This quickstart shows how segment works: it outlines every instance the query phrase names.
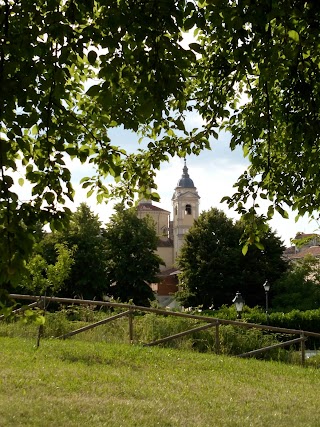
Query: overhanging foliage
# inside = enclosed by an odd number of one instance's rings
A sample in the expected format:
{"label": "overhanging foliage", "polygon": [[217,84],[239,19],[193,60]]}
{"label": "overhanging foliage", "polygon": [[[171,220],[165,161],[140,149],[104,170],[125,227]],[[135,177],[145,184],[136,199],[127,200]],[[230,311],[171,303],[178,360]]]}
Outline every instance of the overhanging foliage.
{"label": "overhanging foliage", "polygon": [[[50,222],[53,229],[60,228],[69,211],[63,204],[74,197],[70,172],[66,164],[67,155],[96,166],[96,176],[84,178],[83,185],[100,200],[111,195],[132,198],[135,190],[146,193],[151,189],[153,199],[158,198],[152,180],[161,162],[176,154],[182,156],[209,147],[208,137],[216,136],[220,128],[231,131],[231,150],[240,144],[252,165],[238,180],[235,194],[227,199],[230,207],[234,207],[248,220],[254,218],[260,198],[270,200],[266,217],[271,218],[275,210],[285,216],[286,204],[302,215],[318,209],[320,197],[318,168],[320,123],[319,118],[319,30],[320,4],[298,0],[226,0],[189,2],[178,0],[92,0],[84,2],[75,0],[25,1],[0,0],[0,8],[0,257],[1,283],[18,281],[33,243],[33,232],[36,222]],[[107,130],[120,125],[142,134],[148,141],[147,149],[133,149],[134,154],[127,153],[110,141]],[[202,129],[185,130],[185,111],[199,112],[205,123]],[[15,185],[24,180],[32,184],[32,199],[27,201],[20,200]],[[259,242],[257,230],[262,228],[261,223],[247,221],[248,226],[245,244]],[[195,29],[196,40],[186,49],[181,47],[182,32]],[[115,177],[116,185],[107,188],[103,180],[109,176]],[[249,210],[246,204],[253,201]]]}

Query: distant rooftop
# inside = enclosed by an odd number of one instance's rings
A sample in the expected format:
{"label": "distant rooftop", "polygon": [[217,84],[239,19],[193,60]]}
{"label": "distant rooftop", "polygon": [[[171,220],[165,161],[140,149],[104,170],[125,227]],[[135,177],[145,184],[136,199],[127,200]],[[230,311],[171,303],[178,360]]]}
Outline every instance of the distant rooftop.
{"label": "distant rooftop", "polygon": [[286,251],[284,252],[284,256],[288,259],[294,260],[297,259],[301,259],[308,255],[315,256],[313,257],[319,258],[320,256],[320,246],[310,246],[312,247],[307,247],[302,249],[298,252]]}
{"label": "distant rooftop", "polygon": [[170,213],[169,211],[163,209],[153,205],[150,201],[146,202],[145,201],[143,202],[139,202],[138,206],[137,207],[137,211],[154,211]]}

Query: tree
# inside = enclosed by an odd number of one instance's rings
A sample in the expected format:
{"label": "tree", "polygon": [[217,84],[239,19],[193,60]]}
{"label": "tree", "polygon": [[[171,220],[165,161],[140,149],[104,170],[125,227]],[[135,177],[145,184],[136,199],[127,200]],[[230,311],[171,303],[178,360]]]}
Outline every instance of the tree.
{"label": "tree", "polygon": [[28,274],[23,278],[22,282],[19,286],[19,290],[21,289],[33,295],[56,295],[58,291],[62,288],[64,283],[70,275],[71,269],[74,262],[73,255],[75,248],[69,249],[64,244],[56,244],[54,248],[56,253],[56,262],[53,264],[48,264],[46,260],[39,254],[35,254],[27,264],[27,268]]}
{"label": "tree", "polygon": [[[169,132],[171,126],[182,126],[181,115],[186,106],[184,93],[190,60],[194,53],[185,51],[179,44],[184,17],[185,1],[166,2],[118,0],[84,2],[75,0],[31,1],[16,2],[5,0],[0,2],[0,169],[1,183],[0,213],[1,269],[1,282],[18,282],[33,244],[32,230],[36,221],[51,223],[52,229],[58,229],[71,213],[64,205],[66,199],[74,199],[70,172],[66,164],[68,157],[76,157],[83,162],[88,161],[97,168],[97,176],[84,178],[83,183],[90,193],[96,191],[99,202],[110,193],[123,197],[132,196],[135,189],[145,193],[147,188],[154,188],[151,181],[161,160],[168,159],[167,154],[179,153],[183,149],[167,134],[161,144],[150,143],[148,150],[129,155],[120,147],[112,145],[107,130],[122,125],[127,129],[153,134],[153,140],[165,129]],[[24,181],[32,184],[32,200],[20,201],[14,185]],[[105,186],[103,180],[108,176],[115,177],[119,185],[113,191]],[[199,141],[188,145],[196,151],[205,144]]]}
{"label": "tree", "polygon": [[149,218],[138,218],[134,209],[125,209],[119,205],[116,209],[115,213],[106,227],[106,239],[107,247],[106,251],[107,263],[107,275],[110,286],[110,293],[114,298],[118,298],[125,303],[132,299],[136,305],[150,306],[150,300],[154,300],[154,294],[150,286],[151,283],[157,282],[157,274],[159,271],[159,266],[164,263],[155,252],[157,248],[158,239],[154,227]]}
{"label": "tree", "polygon": [[56,257],[54,249],[57,242],[67,245],[68,248],[75,248],[73,257],[74,261],[68,278],[64,283],[64,285],[56,295],[66,297],[81,297],[85,299],[92,299],[96,298],[101,299],[108,291],[108,284],[106,274],[106,239],[98,217],[90,209],[87,204],[82,203],[72,215],[68,226],[62,231],[48,234],[43,240],[40,245],[40,250],[44,258],[53,263]]}
{"label": "tree", "polygon": [[282,258],[283,247],[279,238],[270,230],[261,242],[264,247],[264,252],[255,247],[244,257],[239,243],[244,227],[241,221],[235,223],[220,210],[214,208],[201,214],[187,234],[178,260],[179,268],[183,271],[179,276],[180,289],[177,295],[184,306],[196,306],[201,305],[205,308],[213,306],[217,308],[224,304],[230,304],[237,291],[241,292],[247,304],[251,306],[264,303],[264,294],[262,285],[267,278],[272,284],[286,270],[286,263]]}
{"label": "tree", "polygon": [[[320,56],[318,37],[320,4],[298,0],[265,0],[169,1],[141,0],[81,1],[77,0],[23,1],[0,0],[0,233],[1,283],[18,282],[34,242],[33,230],[37,221],[51,224],[52,229],[58,229],[71,213],[64,205],[65,201],[74,198],[70,172],[66,162],[69,156],[91,162],[97,169],[96,176],[83,178],[83,184],[91,195],[95,191],[99,201],[111,195],[132,198],[135,190],[157,199],[153,177],[161,162],[176,154],[182,156],[209,147],[209,137],[217,137],[219,129],[227,129],[231,134],[231,150],[240,145],[252,164],[238,180],[236,193],[226,201],[243,215],[248,225],[244,244],[259,243],[258,229],[262,228],[263,221],[255,221],[259,197],[270,201],[266,218],[271,218],[275,209],[285,216],[284,206],[288,205],[302,215],[318,209],[320,196],[318,167],[320,122],[319,118]],[[147,141],[147,148],[141,148],[130,154],[112,144],[108,135],[108,129],[121,125],[141,134]],[[196,111],[205,123],[201,129],[185,130],[185,111]],[[15,186],[24,180],[32,184],[32,198],[27,201],[20,201]],[[182,32],[194,28],[196,40],[186,50],[181,46]],[[107,187],[104,180],[110,175],[116,178],[115,186]],[[249,209],[246,203],[252,196],[254,201]]]}
{"label": "tree", "polygon": [[[247,220],[247,244],[257,242],[257,229],[261,228],[262,221],[254,221],[260,198],[269,202],[266,218],[271,218],[275,210],[286,217],[285,207],[289,206],[300,215],[318,211],[320,193],[318,167],[320,124],[319,118],[320,100],[320,53],[317,30],[320,18],[320,3],[297,0],[263,1],[245,0],[222,0],[209,2],[200,1],[202,22],[199,18],[195,24],[198,28],[200,57],[195,70],[195,88],[196,107],[207,122],[205,128],[211,133],[214,127],[221,128],[219,120],[224,128],[231,132],[231,149],[241,145],[251,165],[239,178],[236,184],[237,189],[234,195],[226,198],[230,207],[234,207]],[[253,201],[248,208],[247,200]]]}
{"label": "tree", "polygon": [[279,311],[306,310],[318,309],[320,304],[320,283],[319,260],[310,255],[293,263],[287,273],[280,278],[271,289],[272,303],[273,308]]}

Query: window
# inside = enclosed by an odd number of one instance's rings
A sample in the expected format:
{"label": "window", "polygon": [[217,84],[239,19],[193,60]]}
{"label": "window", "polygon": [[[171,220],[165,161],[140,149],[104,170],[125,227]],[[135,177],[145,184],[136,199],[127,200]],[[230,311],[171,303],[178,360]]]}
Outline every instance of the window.
{"label": "window", "polygon": [[162,236],[167,236],[168,234],[168,228],[165,226],[164,225],[161,229]]}
{"label": "window", "polygon": [[191,215],[192,213],[192,209],[190,204],[187,204],[185,207],[185,214],[187,215]]}

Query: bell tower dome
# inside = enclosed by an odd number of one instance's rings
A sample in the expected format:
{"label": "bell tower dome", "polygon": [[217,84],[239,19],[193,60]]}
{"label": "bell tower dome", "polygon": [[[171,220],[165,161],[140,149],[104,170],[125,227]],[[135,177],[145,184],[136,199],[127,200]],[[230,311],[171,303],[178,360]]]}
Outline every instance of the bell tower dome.
{"label": "bell tower dome", "polygon": [[194,221],[199,215],[199,196],[193,181],[189,175],[186,163],[186,159],[184,159],[184,164],[182,176],[179,180],[176,187],[172,198],[173,208],[173,233],[174,255],[174,261],[179,253],[184,239],[184,235],[188,232]]}

